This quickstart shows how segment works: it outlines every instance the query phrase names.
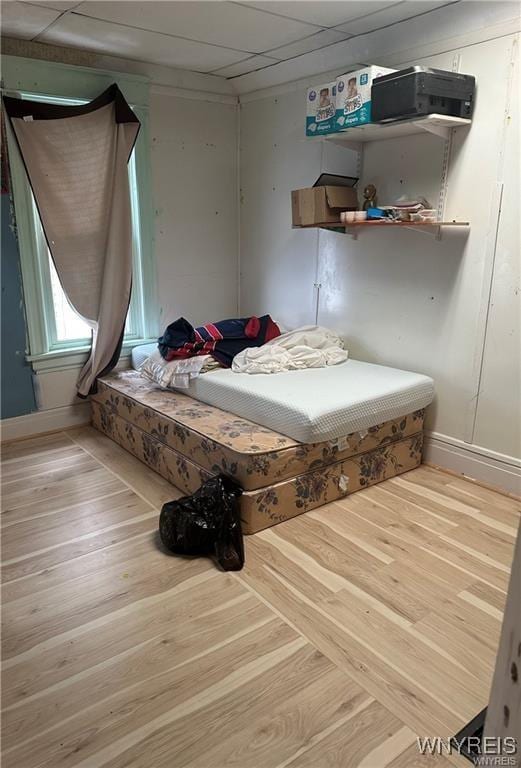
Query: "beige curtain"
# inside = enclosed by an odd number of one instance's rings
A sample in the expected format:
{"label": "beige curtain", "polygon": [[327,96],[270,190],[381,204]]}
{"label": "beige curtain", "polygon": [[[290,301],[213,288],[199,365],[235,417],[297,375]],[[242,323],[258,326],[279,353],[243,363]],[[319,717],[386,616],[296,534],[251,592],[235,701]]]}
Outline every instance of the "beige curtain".
{"label": "beige curtain", "polygon": [[64,291],[72,306],[92,328],[92,345],[89,358],[78,377],[78,394],[83,397],[94,391],[96,378],[111,369],[119,358],[130,298],[132,277],[132,235],[130,197],[127,164],[141,125],[117,87],[113,85],[91,103],[76,108],[4,97],[4,104],[14,132],[34,195],[49,248]]}

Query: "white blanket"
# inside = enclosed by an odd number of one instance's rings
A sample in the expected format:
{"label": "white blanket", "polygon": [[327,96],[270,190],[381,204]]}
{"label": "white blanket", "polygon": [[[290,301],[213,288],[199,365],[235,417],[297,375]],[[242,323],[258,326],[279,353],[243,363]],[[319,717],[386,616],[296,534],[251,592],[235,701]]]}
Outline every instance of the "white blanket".
{"label": "white blanket", "polygon": [[348,351],[344,349],[343,341],[332,331],[320,326],[304,326],[293,331],[283,334],[260,347],[254,348],[247,348],[234,357],[232,364],[232,370],[237,373],[260,374],[274,373],[309,368],[318,368],[336,364],[346,361],[348,357]]}

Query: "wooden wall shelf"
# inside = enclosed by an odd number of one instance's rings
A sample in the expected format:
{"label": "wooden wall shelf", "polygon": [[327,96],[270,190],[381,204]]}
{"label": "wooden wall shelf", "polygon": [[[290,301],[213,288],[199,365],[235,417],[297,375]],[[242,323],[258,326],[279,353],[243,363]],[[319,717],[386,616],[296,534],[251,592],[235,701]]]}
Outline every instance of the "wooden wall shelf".
{"label": "wooden wall shelf", "polygon": [[329,222],[298,226],[293,228],[297,229],[310,228],[335,229],[348,229],[364,227],[367,228],[396,228],[400,227],[411,228],[467,227],[470,226],[469,222],[446,222],[448,221],[438,222],[388,221],[382,220],[368,221],[364,221],[348,223],[340,222]]}
{"label": "wooden wall shelf", "polygon": [[437,240],[441,240],[441,233],[443,228],[469,228],[470,222],[441,221],[433,222],[426,222],[386,221],[379,220],[375,221],[365,221],[349,223],[340,222],[329,222],[293,227],[295,229],[325,229],[338,232],[349,235],[356,240],[360,231],[375,229],[412,229],[430,235],[435,235]]}
{"label": "wooden wall shelf", "polygon": [[372,123],[349,128],[344,131],[319,137],[306,137],[308,141],[319,140],[333,143],[348,149],[353,150],[357,153],[356,176],[361,177],[362,171],[364,148],[367,143],[381,140],[404,137],[416,134],[428,133],[442,140],[444,144],[441,173],[441,181],[436,210],[438,219],[435,223],[423,222],[398,222],[383,220],[355,222],[347,224],[340,222],[327,222],[295,228],[318,228],[341,231],[356,239],[359,232],[373,228],[396,227],[411,229],[430,235],[434,234],[439,241],[442,236],[442,230],[447,227],[470,227],[469,222],[461,221],[446,221],[444,212],[448,183],[449,166],[454,130],[470,126],[472,120],[448,115],[432,114],[426,116],[382,124]]}

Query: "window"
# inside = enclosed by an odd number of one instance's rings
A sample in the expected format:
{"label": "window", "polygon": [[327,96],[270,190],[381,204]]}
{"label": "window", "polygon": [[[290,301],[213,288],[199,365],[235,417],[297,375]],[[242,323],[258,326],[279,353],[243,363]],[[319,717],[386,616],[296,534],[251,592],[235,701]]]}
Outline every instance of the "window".
{"label": "window", "polygon": [[[30,351],[29,360],[83,352],[88,349],[91,333],[89,325],[70,305],[62,288],[44,236],[36,205],[17,150],[12,142],[10,156],[17,227],[19,239]],[[144,177],[148,158],[143,155],[145,140],[143,135],[143,110],[134,108],[142,123],[142,128],[128,166],[131,202],[133,255],[133,280],[131,300],[125,328],[124,348],[142,342],[157,333],[154,321],[153,301],[154,289],[154,271],[151,267],[150,236],[142,210],[143,194],[147,187],[147,178],[139,179],[139,169]],[[19,90],[18,93],[22,98],[70,105],[87,103],[88,99],[66,98]]]}
{"label": "window", "polygon": [[[29,188],[28,193],[31,199],[31,216],[36,246],[36,255],[40,265],[40,273],[42,277],[42,304],[44,308],[48,345],[48,352],[66,348],[70,349],[87,344],[91,336],[91,327],[71,306],[63,290],[46,241],[33,194],[27,181]],[[133,254],[133,290],[125,330],[125,340],[143,338],[144,324],[142,316],[142,292],[140,248],[140,220],[137,196],[137,179],[135,157],[133,151],[128,167],[131,202]],[[84,103],[77,100],[60,99],[59,103],[71,104]],[[48,100],[30,94],[31,99]],[[47,99],[57,104],[58,99]],[[29,98],[27,94],[22,93],[22,98]]]}
{"label": "window", "polygon": [[59,281],[58,275],[55,268],[49,252],[49,266],[51,286],[55,331],[55,338],[57,342],[72,342],[89,338],[90,333],[90,328],[80,315],[76,313],[69,303]]}

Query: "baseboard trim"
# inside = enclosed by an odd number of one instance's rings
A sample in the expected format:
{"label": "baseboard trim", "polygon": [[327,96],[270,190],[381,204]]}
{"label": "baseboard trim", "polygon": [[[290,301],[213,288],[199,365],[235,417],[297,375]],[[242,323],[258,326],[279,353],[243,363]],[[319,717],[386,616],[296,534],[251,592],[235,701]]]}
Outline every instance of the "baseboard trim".
{"label": "baseboard trim", "polygon": [[87,402],[39,411],[21,416],[0,420],[0,438],[2,443],[39,435],[73,427],[84,425],[90,423],[90,404]]}
{"label": "baseboard trim", "polygon": [[460,440],[435,432],[426,433],[423,458],[425,462],[442,468],[515,496],[521,496],[521,460],[471,444],[467,444]]}

